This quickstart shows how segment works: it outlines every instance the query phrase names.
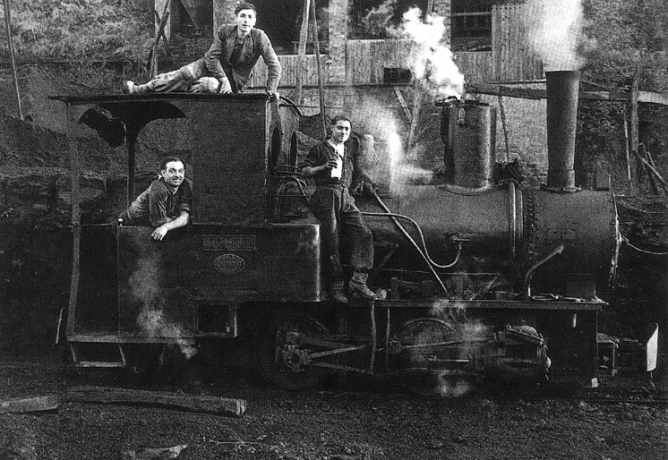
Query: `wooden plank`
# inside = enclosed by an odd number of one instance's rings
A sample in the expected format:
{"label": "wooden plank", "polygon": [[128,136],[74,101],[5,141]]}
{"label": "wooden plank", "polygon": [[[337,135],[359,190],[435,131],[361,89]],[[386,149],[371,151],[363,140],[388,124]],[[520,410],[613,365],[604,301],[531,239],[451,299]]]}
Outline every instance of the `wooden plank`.
{"label": "wooden plank", "polygon": [[302,12],[302,21],[300,30],[297,63],[296,70],[296,84],[297,90],[296,103],[299,105],[303,104],[303,96],[302,92],[303,88],[303,79],[301,69],[304,67],[306,54],[306,44],[308,37],[308,19],[310,4],[310,0],[304,0]]}
{"label": "wooden plank", "polygon": [[668,187],[668,185],[666,182],[657,170],[644,158],[641,155],[635,148],[633,152],[636,156],[656,177],[664,186],[664,187]]}
{"label": "wooden plank", "polygon": [[54,410],[58,408],[60,403],[60,399],[58,395],[47,395],[43,396],[31,397],[7,400],[0,402],[0,412],[11,413],[21,413],[38,412]]}
{"label": "wooden plank", "polygon": [[[349,42],[346,48],[346,53],[348,57],[348,66],[349,79],[352,84],[358,84],[370,81],[370,66],[371,62],[369,50],[370,48],[369,41],[355,41],[353,42]],[[368,59],[363,59],[364,55],[368,56]]]}
{"label": "wooden plank", "polygon": [[121,460],[153,460],[172,459],[176,459],[184,449],[188,448],[188,444],[164,448],[144,448],[137,450],[133,450],[121,451]]}
{"label": "wooden plank", "polygon": [[639,91],[638,96],[638,102],[649,103],[653,103],[663,105],[668,105],[668,93],[660,93],[644,91]]}
{"label": "wooden plank", "polygon": [[412,120],[412,115],[406,102],[399,88],[395,86],[393,87],[394,91],[400,103],[409,124]]}
{"label": "wooden plank", "polygon": [[369,65],[369,83],[373,84],[377,84],[382,81],[382,75],[379,81],[378,77],[379,69],[387,64],[386,59],[384,55],[384,43],[381,41],[371,41],[369,49],[369,56],[371,63],[375,63],[378,65]]}
{"label": "wooden plank", "polygon": [[[467,89],[467,92],[478,94],[484,94],[522,98],[537,99],[546,99],[546,93],[545,89],[528,88],[500,85],[478,83]],[[619,94],[602,91],[584,91],[579,94],[580,98],[586,100],[613,101],[618,101],[629,102],[629,94]],[[659,93],[641,92],[637,102],[654,103],[661,103],[663,95]],[[668,105],[667,99],[665,105]]]}
{"label": "wooden plank", "polygon": [[524,5],[508,5],[506,6],[494,6],[492,12],[492,49],[495,75],[487,80],[505,81],[520,80],[534,80],[542,78],[542,63],[533,53],[529,45],[526,31],[524,27],[522,18]]}
{"label": "wooden plank", "polygon": [[542,99],[546,98],[546,91],[542,89],[521,88],[496,85],[489,85],[480,84],[466,90],[468,92],[478,94],[486,94],[500,96],[504,96],[531,99]]}
{"label": "wooden plank", "polygon": [[493,68],[492,54],[491,50],[486,52],[459,52],[455,54],[455,62],[461,72],[465,75],[467,82],[476,84],[492,80],[494,75]]}
{"label": "wooden plank", "polygon": [[496,48],[492,51],[495,51],[495,63],[496,67],[495,76],[495,80],[507,80],[508,76],[506,71],[507,51],[508,36],[507,35],[507,10],[505,6],[500,6],[496,8],[496,20],[497,28],[495,32],[497,40],[496,41]]}
{"label": "wooden plank", "polygon": [[245,413],[247,406],[246,400],[180,394],[140,390],[134,390],[117,388],[81,386],[69,389],[62,398],[68,402],[110,404],[129,405],[144,405],[197,412],[204,412],[239,417]]}

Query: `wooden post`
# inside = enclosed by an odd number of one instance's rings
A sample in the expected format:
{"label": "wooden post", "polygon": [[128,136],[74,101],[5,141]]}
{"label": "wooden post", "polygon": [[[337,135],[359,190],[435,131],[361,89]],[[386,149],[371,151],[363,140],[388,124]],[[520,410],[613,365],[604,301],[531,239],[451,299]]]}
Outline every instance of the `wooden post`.
{"label": "wooden post", "polygon": [[631,150],[637,150],[639,142],[638,111],[639,88],[641,72],[642,72],[642,66],[641,61],[638,61],[635,67],[632,84],[630,99],[630,132]]}
{"label": "wooden post", "polygon": [[[653,172],[657,174],[656,170],[650,161],[645,160],[644,157],[646,157],[651,161],[651,157],[646,149],[645,150],[644,144],[640,143],[638,147],[638,156],[647,172],[650,184],[655,195],[659,195],[659,191]],[[658,177],[663,180],[660,175]]]}
{"label": "wooden post", "polygon": [[302,92],[303,86],[303,68],[305,60],[306,47],[308,36],[308,28],[310,13],[310,0],[304,0],[302,18],[299,40],[298,54],[296,78],[297,90],[297,105],[303,105],[303,96]]}
{"label": "wooden post", "polygon": [[[628,149],[632,152],[637,153],[639,141],[638,112],[639,89],[640,77],[642,70],[642,55],[640,59],[636,64],[633,77],[630,97],[629,110],[628,130],[629,134],[629,144]],[[629,182],[631,185],[630,169],[628,172],[627,170]],[[630,154],[626,154],[629,158],[628,167],[630,168]],[[642,171],[638,169],[636,171],[639,175]]]}
{"label": "wooden post", "polygon": [[15,55],[12,37],[11,32],[10,5],[9,0],[3,0],[5,13],[5,22],[7,34],[8,45],[8,49],[9,49],[14,78],[16,95],[18,106],[19,115],[22,121],[24,119],[22,109],[19,84],[16,65],[15,59]]}
{"label": "wooden post", "polygon": [[505,146],[506,154],[506,162],[510,162],[509,141],[509,135],[507,125],[505,112],[505,108],[503,102],[503,96],[499,93],[498,98],[500,111],[500,115],[502,123],[502,127],[504,135]]}
{"label": "wooden post", "polygon": [[158,73],[158,48],[159,42],[169,17],[169,8],[172,0],[167,0],[164,7],[162,16],[156,33],[154,42],[152,50],[152,57],[150,71],[150,75],[153,79]]}
{"label": "wooden post", "polygon": [[81,244],[80,205],[80,185],[79,181],[80,175],[79,152],[77,139],[73,132],[80,116],[79,112],[76,111],[71,104],[67,103],[66,107],[67,121],[67,135],[70,159],[71,188],[70,192],[71,208],[72,242],[72,268],[71,272],[67,322],[67,332],[68,336],[74,331],[80,274],[80,248]]}
{"label": "wooden post", "polygon": [[628,124],[629,124],[627,113],[628,112],[624,111],[624,117],[623,121],[624,127],[624,137],[625,141],[624,145],[625,149],[626,167],[627,171],[627,180],[630,187],[631,184],[631,178],[632,180],[631,171],[631,161],[630,157],[629,136]]}
{"label": "wooden post", "polygon": [[403,110],[408,122],[411,123],[412,121],[412,115],[406,102],[401,92],[398,87],[394,86],[393,88],[396,95],[403,109]]}
{"label": "wooden post", "polygon": [[656,169],[656,168],[649,163],[638,151],[634,151],[634,153],[638,158],[643,166],[647,168],[648,174],[653,173],[658,180],[666,187],[668,187],[668,183],[667,183]]}
{"label": "wooden post", "polygon": [[321,118],[323,133],[323,137],[325,137],[327,133],[326,120],[325,105],[321,66],[319,45],[318,30],[315,7],[315,1],[310,1],[310,12],[314,45],[315,49],[316,62],[317,66],[317,74],[319,98]]}
{"label": "wooden post", "polygon": [[411,117],[411,121],[410,125],[409,134],[406,147],[407,153],[409,153],[414,141],[415,133],[419,117],[420,107],[422,99],[421,96],[421,85],[419,79],[415,79],[413,86],[412,112]]}

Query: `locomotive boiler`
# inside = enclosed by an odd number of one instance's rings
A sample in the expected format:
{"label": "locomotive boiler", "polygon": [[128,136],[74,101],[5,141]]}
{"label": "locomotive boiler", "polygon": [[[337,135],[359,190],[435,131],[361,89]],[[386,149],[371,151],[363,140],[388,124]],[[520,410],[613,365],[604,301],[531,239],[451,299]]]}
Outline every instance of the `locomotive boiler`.
{"label": "locomotive boiler", "polygon": [[522,189],[515,180],[498,178],[494,152],[495,113],[488,105],[456,101],[442,105],[445,174],[428,184],[409,185],[399,192],[356,198],[374,234],[376,258],[368,283],[382,295],[376,302],[355,299],[348,305],[333,304],[325,295],[318,222],[307,208],[312,185],[298,174],[300,110],[286,99],[276,101],[259,94],[235,95],[161,94],[58,98],[65,103],[71,139],[93,131],[107,139],[122,139],[128,158],[127,202],[137,194],[136,143],[146,125],[169,120],[188,137],[187,172],[195,184],[191,225],[171,232],[161,243],[150,241],[151,228],[108,225],[81,226],[79,204],[81,170],[78,144],[71,141],[74,260],[66,333],[73,361],[80,366],[127,366],[137,348],[150,344],[171,344],[192,355],[204,341],[217,339],[230,349],[242,344],[247,357],[272,382],[286,388],[299,389],[315,385],[333,371],[392,376],[412,388],[456,392],[478,378],[516,378],[542,382],[549,374],[577,375],[597,383],[597,316],[605,304],[596,296],[596,287],[614,275],[619,239],[615,206],[610,193],[577,190],[572,181],[578,73],[548,73],[549,168],[547,186],[540,190]]}

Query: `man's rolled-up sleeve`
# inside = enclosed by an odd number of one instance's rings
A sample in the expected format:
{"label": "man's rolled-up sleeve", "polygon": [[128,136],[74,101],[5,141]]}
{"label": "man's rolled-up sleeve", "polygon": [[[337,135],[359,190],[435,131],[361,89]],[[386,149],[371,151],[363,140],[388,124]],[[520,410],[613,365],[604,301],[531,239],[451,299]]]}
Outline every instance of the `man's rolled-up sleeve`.
{"label": "man's rolled-up sleeve", "polygon": [[191,213],[192,204],[193,200],[192,183],[188,180],[182,185],[183,189],[183,194],[180,205],[180,212],[188,212],[188,214],[192,214]]}
{"label": "man's rolled-up sleeve", "polygon": [[224,49],[224,30],[222,25],[214,35],[214,39],[212,44],[209,49],[205,54],[204,59],[207,69],[211,75],[216,78],[221,82],[226,76],[221,63],[221,59]]}
{"label": "man's rolled-up sleeve", "polygon": [[282,72],[282,67],[273,47],[267,35],[263,33],[261,37],[261,53],[264,61],[267,67],[267,77],[266,90],[276,92]]}
{"label": "man's rolled-up sleeve", "polygon": [[304,160],[299,164],[299,168],[301,169],[305,167],[311,167],[318,166],[323,163],[320,158],[319,154],[320,150],[318,146],[314,146],[309,152]]}

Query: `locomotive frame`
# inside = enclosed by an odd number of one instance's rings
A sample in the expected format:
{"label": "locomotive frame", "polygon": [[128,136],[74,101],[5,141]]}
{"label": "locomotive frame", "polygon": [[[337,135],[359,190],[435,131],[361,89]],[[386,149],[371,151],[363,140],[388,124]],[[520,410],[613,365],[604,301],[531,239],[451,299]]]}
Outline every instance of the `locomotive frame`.
{"label": "locomotive frame", "polygon": [[[297,174],[300,112],[288,99],[274,100],[264,95],[159,94],[56,98],[65,104],[70,145],[73,251],[73,269],[66,328],[67,341],[74,363],[79,366],[127,367],[137,346],[149,344],[175,344],[189,350],[205,339],[253,343],[248,355],[271,381],[290,390],[317,385],[331,370],[395,376],[410,387],[422,387],[422,381],[452,386],[470,378],[491,377],[544,380],[549,368],[552,375],[578,375],[595,387],[598,373],[598,314],[606,304],[595,296],[592,271],[606,271],[618,237],[614,204],[605,192],[583,192],[575,201],[572,194],[555,195],[548,191],[520,191],[510,182],[469,193],[447,184],[420,194],[425,203],[442,200],[438,206],[419,214],[420,220],[446,240],[435,253],[448,259],[499,251],[493,246],[504,245],[503,255],[523,293],[482,289],[473,296],[463,293],[460,282],[471,275],[453,262],[452,268],[426,270],[412,248],[401,248],[382,226],[395,227],[417,203],[402,197],[356,198],[373,227],[378,256],[369,284],[390,294],[374,302],[354,298],[348,306],[334,304],[325,296],[320,256],[319,224],[305,206],[309,187]],[[156,120],[179,120],[190,139],[189,177],[194,181],[194,200],[191,224],[171,232],[163,242],[150,241],[151,228],[81,224],[80,202],[82,190],[78,138],[94,131],[114,146],[125,144],[128,168],[127,203],[136,197],[136,142],[144,126]],[[532,297],[530,287],[534,273],[564,251],[572,255],[557,273],[576,271],[566,292]],[[603,207],[589,228],[562,217],[570,205],[580,213]],[[486,216],[467,222],[471,206],[480,206]],[[606,238],[592,253],[588,247],[601,228]],[[562,216],[560,223],[548,224],[540,213]],[[484,284],[491,287],[499,271],[483,274]],[[456,228],[442,230],[445,210]],[[410,269],[391,267],[413,257]],[[578,272],[577,265],[595,268]],[[575,255],[585,252],[586,260]]]}

